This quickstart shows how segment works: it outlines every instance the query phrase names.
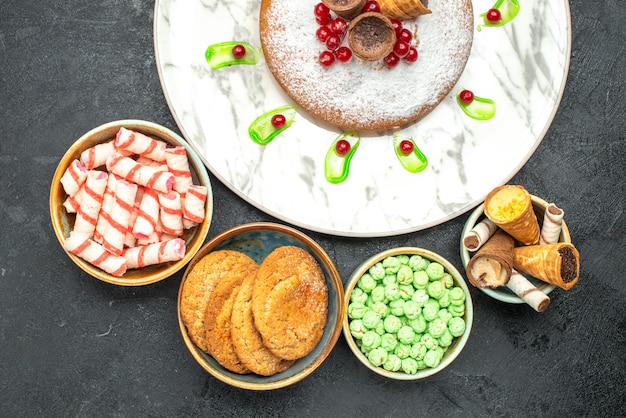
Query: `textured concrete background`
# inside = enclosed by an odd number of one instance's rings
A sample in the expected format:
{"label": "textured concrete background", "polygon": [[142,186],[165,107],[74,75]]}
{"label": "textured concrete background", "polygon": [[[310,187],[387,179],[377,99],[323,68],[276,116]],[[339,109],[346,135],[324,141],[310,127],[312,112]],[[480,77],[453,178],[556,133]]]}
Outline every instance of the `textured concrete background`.
{"label": "textured concrete background", "polygon": [[[613,0],[596,2],[577,0],[571,3],[573,46],[568,84],[552,127],[532,158],[512,181],[564,208],[571,235],[583,258],[580,283],[568,292],[555,290],[549,310],[539,315],[524,305],[505,305],[472,288],[476,316],[472,335],[462,355],[444,372],[420,382],[385,381],[356,362],[342,336],[328,359],[314,374],[290,388],[264,393],[249,392],[226,386],[203,371],[186,350],[177,327],[176,298],[182,272],[159,284],[138,288],[122,288],[102,283],[81,272],[62,251],[51,229],[48,212],[48,187],[57,163],[74,139],[101,123],[124,118],[148,119],[178,131],[164,98],[156,70],[152,34],[153,2],[147,0],[61,1],[3,0],[0,4],[0,300],[0,416],[423,416],[626,416],[626,282],[623,275],[626,258],[626,94],[625,85],[626,63],[626,2]],[[346,239],[310,233],[330,253],[345,281],[361,260],[381,250],[400,245],[421,246],[443,254],[459,268],[458,239],[467,214],[438,227],[397,237],[374,239]],[[246,221],[275,220],[241,200],[213,177],[215,214],[209,236]]]}

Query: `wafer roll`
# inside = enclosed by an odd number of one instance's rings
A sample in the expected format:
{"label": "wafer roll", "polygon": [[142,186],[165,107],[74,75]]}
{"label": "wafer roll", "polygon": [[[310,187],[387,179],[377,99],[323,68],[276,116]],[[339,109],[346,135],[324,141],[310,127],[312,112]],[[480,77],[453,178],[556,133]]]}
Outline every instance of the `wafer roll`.
{"label": "wafer roll", "polygon": [[100,268],[111,275],[117,276],[121,276],[125,273],[127,268],[125,257],[117,256],[105,250],[103,246],[97,243],[84,235],[73,232],[71,232],[69,237],[64,241],[64,249],[81,258],[93,265]]}
{"label": "wafer roll", "polygon": [[550,302],[550,297],[541,291],[522,275],[513,268],[509,281],[506,286],[525,302],[527,304],[533,308],[536,312],[542,312],[546,310]]}
{"label": "wafer roll", "polygon": [[159,162],[165,162],[165,151],[167,144],[162,141],[154,139],[141,133],[130,130],[122,127],[118,132],[114,141],[115,149],[126,150],[135,154],[146,157]]}
{"label": "wafer roll", "polygon": [[73,196],[79,191],[80,187],[85,181],[87,177],[88,172],[85,166],[80,160],[77,159],[72,161],[72,162],[66,170],[60,180],[65,191],[68,196]]}
{"label": "wafer roll", "polygon": [[168,169],[175,177],[175,181],[172,189],[180,193],[183,198],[188,188],[192,183],[192,179],[187,156],[186,148],[181,146],[171,148],[167,148],[165,151],[166,164]]}
{"label": "wafer roll", "polygon": [[468,278],[473,285],[480,288],[494,288],[506,285],[509,281],[512,270],[513,249],[514,243],[513,238],[501,230],[498,230],[481,248],[470,260],[466,267],[466,273]]}
{"label": "wafer roll", "polygon": [[126,156],[131,154],[131,151],[117,150],[114,145],[113,141],[109,141],[107,142],[98,144],[82,152],[80,158],[81,161],[88,170],[102,166],[106,163],[107,158],[113,155],[122,155]]}
{"label": "wafer roll", "polygon": [[106,229],[103,239],[103,247],[108,251],[116,255],[121,255],[123,251],[125,238],[130,219],[130,215],[134,206],[135,198],[138,187],[137,185],[123,180],[119,180],[116,185],[114,198],[110,214],[109,224]]}
{"label": "wafer roll", "polygon": [[131,269],[144,267],[150,265],[173,261],[177,261],[183,258],[185,254],[186,246],[185,241],[179,238],[163,241],[156,243],[128,248],[124,250],[123,256],[126,260],[127,268]]}
{"label": "wafer roll", "polygon": [[468,233],[464,238],[463,243],[465,247],[468,251],[476,251],[495,233],[498,228],[492,221],[486,218],[480,222],[475,225]]}
{"label": "wafer roll", "polygon": [[141,165],[131,158],[117,155],[109,157],[106,162],[107,169],[111,172],[129,181],[145,187],[152,188],[160,192],[168,193],[172,189],[175,179],[173,174],[153,167]]}
{"label": "wafer roll", "polygon": [[549,203],[546,208],[544,214],[543,223],[541,229],[539,244],[544,244],[557,243],[562,229],[562,224],[564,216],[564,211],[556,206],[554,203]]}
{"label": "wafer roll", "polygon": [[532,276],[543,281],[553,284],[565,290],[568,290],[575,285],[578,280],[580,268],[579,252],[571,243],[557,243],[555,244],[547,244],[517,247],[513,249],[513,267],[517,270]]}
{"label": "wafer roll", "polygon": [[172,191],[165,194],[162,193],[158,195],[158,199],[160,207],[160,218],[162,233],[169,234],[176,236],[181,236],[184,231],[182,205],[180,196],[176,191]]}
{"label": "wafer roll", "polygon": [[100,171],[90,170],[87,178],[85,182],[85,190],[83,198],[77,211],[77,214],[73,228],[75,232],[89,237],[90,239],[93,235],[95,230],[98,217],[102,204],[108,177],[107,173]]}
{"label": "wafer roll", "polygon": [[518,241],[524,245],[533,245],[539,243],[540,231],[538,221],[534,212],[530,195],[524,187],[519,185],[505,185],[493,189],[487,196],[485,200],[484,209],[486,216],[497,225]]}

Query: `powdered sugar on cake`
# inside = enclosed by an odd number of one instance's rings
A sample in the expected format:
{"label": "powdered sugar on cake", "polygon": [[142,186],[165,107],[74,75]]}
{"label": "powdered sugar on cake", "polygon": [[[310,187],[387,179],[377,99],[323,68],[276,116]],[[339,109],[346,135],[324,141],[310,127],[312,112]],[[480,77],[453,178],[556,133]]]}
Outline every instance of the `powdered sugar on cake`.
{"label": "powdered sugar on cake", "polygon": [[473,38],[473,14],[470,0],[442,0],[428,2],[433,14],[419,17],[413,21],[403,21],[403,26],[416,33],[419,57],[416,63],[401,62],[395,68],[387,69],[382,62],[366,62],[355,57],[348,63],[336,63],[330,67],[322,67],[317,59],[324,46],[316,39],[315,32],[318,27],[312,12],[315,1],[264,0],[263,5],[269,3],[267,8],[261,8],[261,39],[268,66],[287,94],[303,108],[316,117],[345,129],[376,130],[401,126],[420,118],[431,110],[447,95],[458,80],[464,69],[470,52]]}

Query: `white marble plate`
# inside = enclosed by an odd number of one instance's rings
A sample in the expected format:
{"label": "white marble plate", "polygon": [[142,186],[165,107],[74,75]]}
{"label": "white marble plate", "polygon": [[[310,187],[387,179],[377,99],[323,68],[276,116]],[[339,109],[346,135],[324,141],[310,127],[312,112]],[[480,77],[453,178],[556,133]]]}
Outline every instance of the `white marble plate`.
{"label": "white marble plate", "polygon": [[[352,161],[348,179],[341,184],[331,184],[324,178],[324,159],[328,148],[340,131],[318,123],[305,113],[298,113],[292,126],[266,146],[259,146],[250,139],[247,131],[250,123],[264,112],[291,102],[278,86],[263,62],[255,66],[235,66],[215,71],[207,66],[204,55],[209,44],[234,40],[260,45],[258,29],[259,0],[155,0],[154,35],[157,65],[164,92],[174,117],[184,136],[198,152],[210,171],[227,186],[252,205],[286,222],[315,231],[342,236],[368,237],[396,235],[428,228],[458,216],[480,203],[491,189],[506,182],[526,163],[545,135],[561,99],[568,72],[571,43],[569,5],[567,0],[524,2],[517,17],[507,25],[475,32],[473,47],[466,69],[457,85],[436,109],[423,119],[399,130],[403,136],[412,137],[430,162],[421,173],[411,174],[400,165],[393,151],[391,132],[365,135]],[[455,95],[463,88],[471,89],[476,95],[496,101],[497,113],[492,120],[478,121],[467,117],[456,104]],[[494,5],[494,1],[477,0],[473,2],[475,19]]]}

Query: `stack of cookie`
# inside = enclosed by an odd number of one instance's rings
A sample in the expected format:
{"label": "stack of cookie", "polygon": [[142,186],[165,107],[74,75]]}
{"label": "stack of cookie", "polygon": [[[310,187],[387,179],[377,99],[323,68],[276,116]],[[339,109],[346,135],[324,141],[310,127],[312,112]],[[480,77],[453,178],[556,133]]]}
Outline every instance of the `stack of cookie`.
{"label": "stack of cookie", "polygon": [[275,249],[259,265],[251,258],[242,252],[230,250],[217,250],[206,255],[193,266],[186,278],[181,291],[181,316],[190,339],[198,348],[210,355],[225,368],[239,374],[255,373],[266,377],[284,371],[296,360],[310,353],[322,337],[328,314],[328,292],[325,279],[319,265],[307,251],[295,246],[283,246]]}

